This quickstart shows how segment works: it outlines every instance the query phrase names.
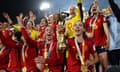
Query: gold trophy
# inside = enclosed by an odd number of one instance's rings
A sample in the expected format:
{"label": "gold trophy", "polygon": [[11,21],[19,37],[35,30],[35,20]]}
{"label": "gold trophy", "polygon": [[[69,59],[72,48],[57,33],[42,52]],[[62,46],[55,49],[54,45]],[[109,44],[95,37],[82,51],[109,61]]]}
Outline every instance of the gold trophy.
{"label": "gold trophy", "polygon": [[45,64],[45,67],[43,72],[50,72],[49,67],[48,69],[48,64]]}
{"label": "gold trophy", "polygon": [[[65,50],[66,46],[65,38],[64,33],[64,31],[59,32],[61,33],[57,33],[58,46],[58,50]],[[63,21],[59,21],[58,23],[59,25],[63,25]]]}

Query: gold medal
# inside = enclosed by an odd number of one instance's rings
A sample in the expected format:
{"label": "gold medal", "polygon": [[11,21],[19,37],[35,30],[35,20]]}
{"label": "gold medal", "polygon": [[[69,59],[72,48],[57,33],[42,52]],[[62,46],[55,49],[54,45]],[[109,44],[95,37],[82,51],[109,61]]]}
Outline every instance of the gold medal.
{"label": "gold medal", "polygon": [[27,72],[27,68],[25,67],[23,67],[22,70],[22,72]]}
{"label": "gold medal", "polygon": [[48,54],[47,50],[45,53],[44,51],[44,58],[47,59],[48,55]]}
{"label": "gold medal", "polygon": [[81,67],[81,71],[84,72],[89,72],[89,70],[87,66],[83,65]]}
{"label": "gold medal", "polygon": [[44,70],[44,72],[50,72],[49,68],[47,67],[45,67]]}
{"label": "gold medal", "polygon": [[48,66],[48,64],[45,64],[45,67],[43,72],[48,72],[53,72],[51,71],[50,70]]}

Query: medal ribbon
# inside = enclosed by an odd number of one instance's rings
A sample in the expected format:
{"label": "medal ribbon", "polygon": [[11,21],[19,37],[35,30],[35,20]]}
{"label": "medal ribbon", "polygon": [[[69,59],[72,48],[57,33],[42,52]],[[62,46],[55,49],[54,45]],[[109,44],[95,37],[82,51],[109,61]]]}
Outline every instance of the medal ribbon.
{"label": "medal ribbon", "polygon": [[0,54],[2,54],[3,50],[4,52],[5,47],[3,47],[2,49],[1,47]]}
{"label": "medal ribbon", "polygon": [[84,57],[85,53],[84,49],[85,45],[84,40],[82,43],[82,50],[81,52],[76,39],[74,39],[77,50],[78,51],[79,59],[82,65],[84,65],[84,59],[85,55]]}
{"label": "medal ribbon", "polygon": [[52,49],[53,42],[51,42],[50,45],[50,47],[49,47],[47,52],[47,44],[45,42],[45,45],[44,48],[45,46],[44,51],[44,57],[46,58],[50,58],[50,53]]}
{"label": "medal ribbon", "polygon": [[[94,31],[94,25],[96,22],[98,18],[98,16],[96,16],[95,20],[93,20],[91,18],[90,23],[90,28],[92,31],[93,33]],[[93,23],[91,22],[93,21]]]}
{"label": "medal ribbon", "polygon": [[26,63],[25,59],[25,55],[24,51],[25,53],[26,44],[24,42],[24,45],[22,47],[22,56],[23,62],[25,65],[22,69],[23,72],[24,72],[28,71],[26,69]]}

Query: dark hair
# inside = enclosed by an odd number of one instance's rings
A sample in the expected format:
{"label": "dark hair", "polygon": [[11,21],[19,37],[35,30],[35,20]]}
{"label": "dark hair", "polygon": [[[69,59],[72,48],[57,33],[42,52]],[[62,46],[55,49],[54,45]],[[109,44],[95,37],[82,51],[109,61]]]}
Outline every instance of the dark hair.
{"label": "dark hair", "polygon": [[48,22],[46,18],[44,18],[47,25],[48,25]]}
{"label": "dark hair", "polygon": [[17,31],[15,31],[14,34],[15,38],[16,36],[17,41],[21,42],[19,41],[21,41],[21,36],[22,36],[21,32]]}
{"label": "dark hair", "polygon": [[31,20],[27,19],[25,19],[24,24],[26,26],[28,22],[32,23],[33,26],[34,24]]}
{"label": "dark hair", "polygon": [[91,9],[93,5],[93,2],[88,11],[89,16],[91,16]]}
{"label": "dark hair", "polygon": [[46,24],[48,25],[48,22],[46,18],[44,17],[41,19],[45,19]]}

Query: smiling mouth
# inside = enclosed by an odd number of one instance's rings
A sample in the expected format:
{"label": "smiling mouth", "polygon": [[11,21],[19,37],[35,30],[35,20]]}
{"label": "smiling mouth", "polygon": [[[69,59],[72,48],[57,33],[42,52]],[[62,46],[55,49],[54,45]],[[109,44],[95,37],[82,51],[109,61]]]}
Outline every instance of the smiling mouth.
{"label": "smiling mouth", "polygon": [[92,11],[96,11],[95,7]]}
{"label": "smiling mouth", "polygon": [[51,34],[47,34],[47,36],[53,36]]}
{"label": "smiling mouth", "polygon": [[79,32],[81,30],[75,30],[75,32]]}

